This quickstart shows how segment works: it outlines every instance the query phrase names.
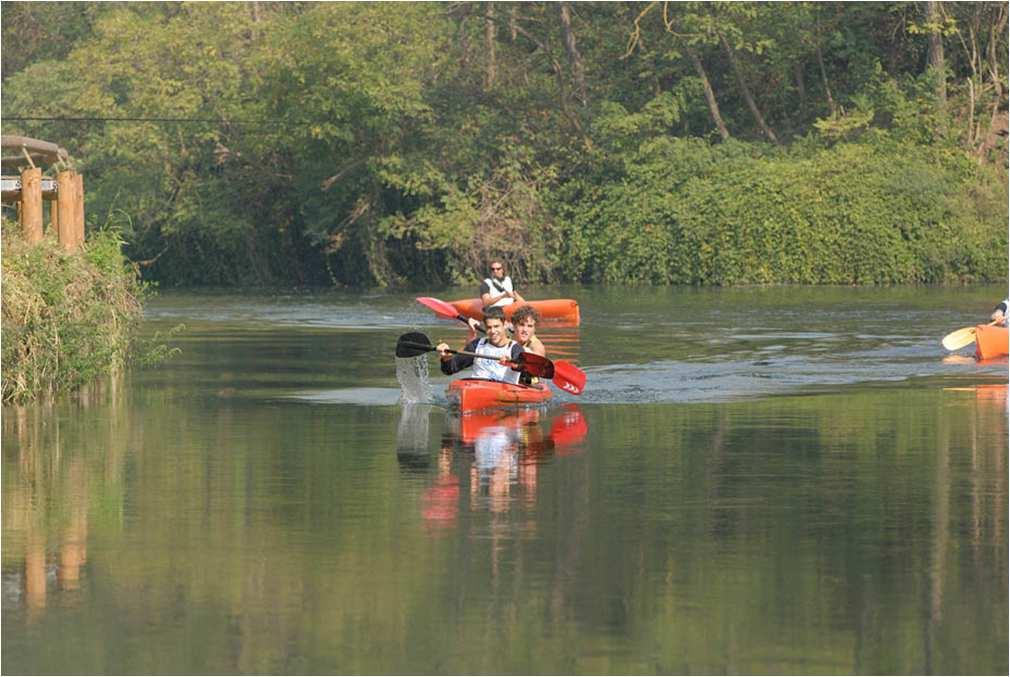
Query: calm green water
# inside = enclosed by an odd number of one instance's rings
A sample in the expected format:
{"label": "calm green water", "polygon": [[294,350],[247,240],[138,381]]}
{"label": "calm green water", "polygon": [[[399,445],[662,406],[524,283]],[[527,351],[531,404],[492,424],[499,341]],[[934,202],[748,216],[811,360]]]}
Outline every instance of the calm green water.
{"label": "calm green water", "polygon": [[[432,397],[418,405],[401,406],[393,349],[397,335],[417,328],[435,339],[462,340],[462,328],[436,320],[407,294],[162,295],[148,309],[150,333],[184,323],[179,356],[163,367],[138,371],[80,401],[3,411],[2,669],[4,673],[392,673],[515,673],[1006,674],[1008,670],[1007,364],[944,358],[940,336],[985,317],[1005,291],[993,288],[660,290],[577,288],[536,289],[535,297],[574,296],[582,303],[583,326],[540,331],[551,353],[579,361],[590,377],[583,397],[561,395],[545,410],[459,418],[444,409],[444,376],[431,374]],[[466,290],[440,290],[441,299],[460,298]]]}

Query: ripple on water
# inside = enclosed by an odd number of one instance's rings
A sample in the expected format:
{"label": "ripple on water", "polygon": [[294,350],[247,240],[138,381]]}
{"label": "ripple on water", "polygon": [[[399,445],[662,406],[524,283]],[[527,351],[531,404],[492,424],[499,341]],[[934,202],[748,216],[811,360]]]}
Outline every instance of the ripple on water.
{"label": "ripple on water", "polygon": [[285,399],[301,400],[321,404],[351,404],[365,406],[391,406],[400,403],[400,390],[395,388],[367,387],[312,391],[305,391],[293,393],[285,396]]}
{"label": "ripple on water", "polygon": [[[757,360],[727,360],[719,362],[655,361],[642,364],[616,364],[587,368],[588,385],[580,401],[604,404],[700,402],[722,401],[865,383],[902,381],[915,378],[964,373],[965,363],[940,360],[916,361],[912,370],[908,362],[917,355],[917,349],[910,347],[891,347],[881,351],[868,351],[825,359],[810,359],[810,355],[772,355],[764,351]],[[975,365],[976,372],[986,374],[1005,374],[1005,365]]]}

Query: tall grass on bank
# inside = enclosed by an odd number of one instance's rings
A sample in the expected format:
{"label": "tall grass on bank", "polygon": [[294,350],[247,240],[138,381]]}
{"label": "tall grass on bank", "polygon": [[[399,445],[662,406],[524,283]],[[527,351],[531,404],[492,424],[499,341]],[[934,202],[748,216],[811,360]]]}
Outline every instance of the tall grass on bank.
{"label": "tall grass on bank", "polygon": [[64,253],[56,242],[48,238],[32,246],[23,239],[18,225],[4,221],[2,241],[2,396],[4,402],[23,402],[73,391],[98,377],[121,369],[127,361],[133,334],[142,314],[141,297],[143,289],[134,270],[128,266],[121,252],[121,242],[113,232],[99,232],[91,235],[81,250],[72,254]]}

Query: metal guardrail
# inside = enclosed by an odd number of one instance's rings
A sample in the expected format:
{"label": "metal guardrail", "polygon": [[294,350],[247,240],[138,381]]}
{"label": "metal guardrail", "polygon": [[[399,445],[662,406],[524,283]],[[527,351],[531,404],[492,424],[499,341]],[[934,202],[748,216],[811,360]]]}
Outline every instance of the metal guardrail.
{"label": "metal guardrail", "polygon": [[[5,199],[16,199],[20,194],[22,187],[22,182],[20,178],[12,177],[2,177],[0,180],[0,191]],[[41,179],[41,189],[44,196],[51,197],[57,194],[58,188],[56,179],[48,178]]]}

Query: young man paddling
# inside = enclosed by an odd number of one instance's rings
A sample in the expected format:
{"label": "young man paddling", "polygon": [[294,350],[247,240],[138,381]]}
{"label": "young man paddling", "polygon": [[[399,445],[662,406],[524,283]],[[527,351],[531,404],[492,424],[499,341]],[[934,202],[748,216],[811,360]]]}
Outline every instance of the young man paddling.
{"label": "young man paddling", "polygon": [[531,305],[524,305],[516,310],[512,316],[515,338],[523,347],[526,352],[530,352],[545,357],[546,353],[545,346],[535,334],[537,324],[539,320],[539,314]]}
{"label": "young man paddling", "polygon": [[493,359],[475,358],[467,355],[451,354],[447,352],[449,346],[445,341],[435,346],[441,357],[441,371],[447,375],[452,375],[468,367],[473,366],[473,377],[487,379],[515,384],[519,382],[520,372],[511,368],[522,360],[523,347],[519,343],[510,339],[506,330],[504,313],[500,307],[491,307],[484,310],[484,320],[487,336],[482,338],[474,338],[467,343],[464,350],[488,355]]}
{"label": "young man paddling", "polygon": [[490,264],[491,275],[482,282],[480,289],[480,296],[482,304],[486,307],[502,307],[516,302],[523,303],[524,299],[515,289],[510,276],[506,275],[504,265],[501,260],[495,259]]}
{"label": "young man paddling", "polygon": [[[512,318],[515,339],[523,347],[524,351],[536,354],[542,357],[546,357],[546,350],[544,345],[535,334],[536,328],[539,318],[539,314],[532,306],[524,305],[517,309],[513,314]],[[538,382],[538,379],[523,371],[520,377],[520,384],[531,385]]]}

